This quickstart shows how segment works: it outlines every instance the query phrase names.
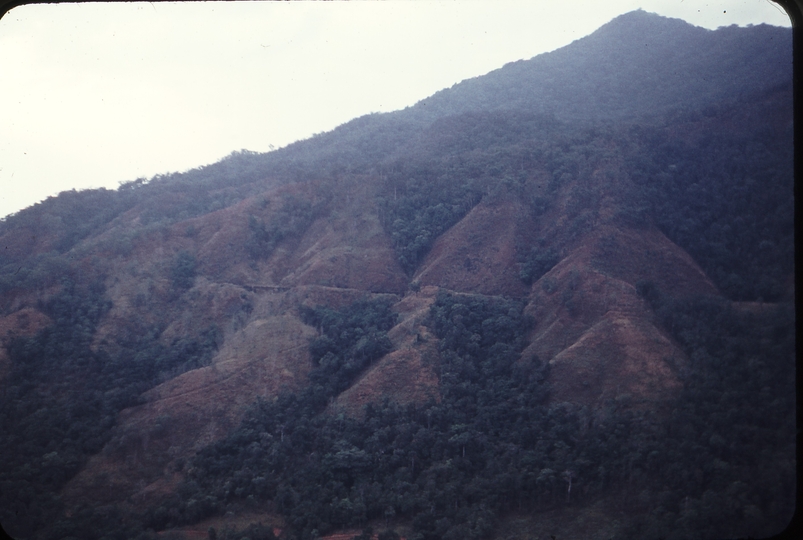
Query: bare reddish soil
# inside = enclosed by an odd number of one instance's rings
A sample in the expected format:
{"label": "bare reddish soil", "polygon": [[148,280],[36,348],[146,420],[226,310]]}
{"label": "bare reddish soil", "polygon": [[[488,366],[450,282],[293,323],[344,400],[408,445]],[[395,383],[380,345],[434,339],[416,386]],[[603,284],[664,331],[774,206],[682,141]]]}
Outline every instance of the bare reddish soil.
{"label": "bare reddish soil", "polygon": [[423,285],[433,285],[456,291],[490,295],[501,295],[519,297],[526,295],[527,288],[518,276],[519,270],[516,254],[517,244],[523,243],[533,224],[527,215],[528,211],[522,204],[511,200],[505,200],[491,205],[479,204],[462,220],[439,238],[414,277]]}
{"label": "bare reddish soil", "polygon": [[[600,233],[591,235],[569,255],[533,285],[527,310],[536,321],[524,358],[534,356],[552,365],[553,400],[598,405],[620,396],[629,395],[637,402],[649,402],[667,397],[680,388],[676,373],[686,361],[685,355],[663,331],[654,325],[650,309],[636,292],[636,283],[642,279],[653,279],[661,283],[669,282],[677,295],[716,291],[690,259],[683,259],[663,235],[645,235],[625,240],[617,239],[631,234],[609,229],[602,238],[614,238],[621,242],[616,249],[600,250]],[[639,265],[641,249],[649,250],[653,257]],[[613,263],[617,258],[623,261],[618,268]],[[632,253],[636,261],[632,263],[628,257]]]}
{"label": "bare reddish soil", "polygon": [[[403,404],[438,399],[438,344],[425,322],[438,290],[522,298],[535,321],[522,362],[536,357],[552,365],[553,400],[596,405],[627,395],[637,404],[660,400],[680,388],[676,373],[687,359],[654,321],[650,309],[636,293],[636,282],[649,279],[678,294],[716,294],[716,289],[689,256],[656,230],[623,228],[615,224],[616,201],[622,186],[613,166],[595,173],[599,202],[586,216],[589,227],[579,227],[564,215],[580,188],[575,182],[564,186],[553,208],[536,219],[519,199],[507,193],[488,198],[438,239],[414,276],[408,277],[398,264],[389,237],[379,222],[372,183],[359,178],[343,180],[336,190],[324,192],[304,184],[275,188],[224,209],[164,227],[157,224],[130,235],[139,218],[135,209],[110,224],[108,234],[97,237],[84,250],[84,261],[101,261],[107,276],[107,292],[113,304],[97,331],[94,347],[113,347],[116,340],[160,327],[163,344],[195,335],[214,325],[221,330],[223,341],[211,364],[173,377],[144,394],[144,404],[120,412],[111,442],[64,488],[65,501],[106,501],[143,509],[176,489],[184,474],[179,464],[204,446],[231,433],[255,398],[273,399],[281,390],[302,387],[311,368],[307,345],[316,332],[299,318],[299,305],[339,308],[366,296],[390,298],[400,319],[389,335],[395,350],[379,360],[333,402],[328,411],[359,415],[366,404],[388,398]],[[250,215],[269,224],[287,195],[308,201],[318,212],[306,228],[283,239],[265,259],[254,259],[247,254]],[[549,245],[560,254],[560,262],[529,288],[519,278],[521,252]],[[171,267],[182,250],[196,256],[198,276],[189,290],[175,292],[170,279]],[[39,328],[48,322],[31,311],[31,328]],[[0,320],[0,324],[21,332],[20,321]]]}

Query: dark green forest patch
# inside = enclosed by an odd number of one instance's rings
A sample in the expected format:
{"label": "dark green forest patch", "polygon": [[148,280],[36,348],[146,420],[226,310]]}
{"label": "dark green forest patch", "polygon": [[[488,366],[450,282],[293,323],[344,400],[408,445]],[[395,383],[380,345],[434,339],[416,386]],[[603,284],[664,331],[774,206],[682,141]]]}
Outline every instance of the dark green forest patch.
{"label": "dark green forest patch", "polygon": [[[442,293],[432,307],[429,324],[440,341],[441,402],[401,407],[389,402],[368,405],[362,418],[319,414],[329,394],[347,385],[352,376],[348,364],[355,359],[375,315],[319,310],[308,315],[323,333],[310,345],[318,364],[311,377],[317,389],[280,397],[276,403],[258,403],[235,434],[198,454],[182,499],[170,503],[182,510],[187,500],[207,513],[222,511],[227,505],[272,502],[298,538],[309,538],[339,529],[403,521],[410,524],[415,539],[487,538],[506,512],[546,509],[562,505],[583,505],[607,495],[627,507],[634,518],[621,532],[647,538],[701,538],[724,531],[751,531],[756,534],[777,529],[790,514],[794,484],[790,482],[794,443],[793,390],[789,373],[794,342],[788,315],[782,311],[760,321],[735,313],[721,302],[702,299],[689,303],[673,302],[646,285],[640,287],[692,357],[682,395],[666,406],[671,413],[631,409],[625,401],[611,402],[594,414],[573,404],[548,404],[547,368],[536,362],[524,368],[517,362],[529,323],[518,303],[504,299]],[[186,509],[174,513],[190,520],[203,517]],[[765,396],[770,387],[780,391]]]}
{"label": "dark green forest patch", "polygon": [[[57,493],[81,468],[90,456],[99,452],[110,439],[117,413],[124,408],[137,404],[143,392],[170,377],[205,364],[217,348],[220,338],[219,329],[211,327],[200,333],[198,338],[185,337],[167,346],[159,344],[157,331],[124,344],[114,356],[91,346],[98,323],[111,306],[101,284],[80,285],[65,280],[61,292],[39,307],[53,320],[53,324],[30,338],[16,338],[8,348],[13,368],[4,384],[0,402],[0,463],[0,521],[10,534],[24,538],[38,531],[45,538],[66,538],[60,526],[75,526],[79,516],[65,522],[61,515],[63,508]],[[114,530],[123,531],[129,530],[113,517],[102,519],[100,514],[89,511],[74,537],[97,538]],[[41,530],[44,524],[52,525],[53,530]],[[116,523],[108,529],[99,523]]]}
{"label": "dark green forest patch", "polygon": [[320,204],[316,205],[297,197],[288,195],[282,198],[281,205],[267,223],[250,214],[248,218],[249,234],[244,247],[252,260],[263,260],[269,257],[280,243],[288,237],[298,235],[304,232],[320,214],[322,209]]}
{"label": "dark green forest patch", "polygon": [[[754,117],[740,118],[740,111],[750,106],[746,102],[717,113],[716,120],[705,120],[693,115],[680,119],[670,128],[631,128],[626,136],[631,151],[626,158],[627,171],[638,188],[632,195],[635,206],[646,208],[654,223],[672,240],[688,252],[729,299],[740,301],[777,301],[787,294],[794,270],[794,181],[791,124],[783,136],[771,131]],[[738,129],[722,129],[721,122],[737,122]],[[774,106],[768,113],[783,118],[783,111]],[[756,96],[752,100],[760,102],[773,96],[772,92],[767,96]],[[684,135],[671,134],[670,129]]]}

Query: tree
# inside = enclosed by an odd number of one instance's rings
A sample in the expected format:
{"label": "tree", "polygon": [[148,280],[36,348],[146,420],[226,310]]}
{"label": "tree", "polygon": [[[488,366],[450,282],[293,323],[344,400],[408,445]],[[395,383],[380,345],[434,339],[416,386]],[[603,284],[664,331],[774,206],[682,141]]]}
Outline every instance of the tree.
{"label": "tree", "polygon": [[177,256],[170,271],[170,277],[173,288],[178,291],[183,291],[192,287],[196,276],[197,261],[195,257],[186,251],[180,251]]}

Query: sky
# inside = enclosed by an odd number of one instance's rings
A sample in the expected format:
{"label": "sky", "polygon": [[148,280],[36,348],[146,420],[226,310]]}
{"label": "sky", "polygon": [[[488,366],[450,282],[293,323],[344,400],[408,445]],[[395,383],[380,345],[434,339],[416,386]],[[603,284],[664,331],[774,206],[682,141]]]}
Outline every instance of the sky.
{"label": "sky", "polygon": [[363,114],[398,110],[465,79],[483,75],[508,63],[560,48],[590,33],[618,15],[640,8],[707,28],[764,23],[790,27],[789,17],[771,0],[576,0],[572,2],[529,0],[369,0],[345,2],[150,2],[23,5],[11,10],[0,19],[0,218],[68,189],[115,188],[122,182],[190,169],[214,162],[239,149],[265,152],[331,129]]}

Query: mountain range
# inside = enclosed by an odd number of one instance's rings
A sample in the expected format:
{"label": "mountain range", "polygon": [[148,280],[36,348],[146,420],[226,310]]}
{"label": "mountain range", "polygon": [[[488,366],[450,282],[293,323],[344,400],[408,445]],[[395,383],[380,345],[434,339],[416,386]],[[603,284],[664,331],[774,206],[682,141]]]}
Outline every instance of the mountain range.
{"label": "mountain range", "polygon": [[124,183],[119,189],[64,192],[0,221],[0,523],[14,538],[336,538],[580,538],[700,538],[766,536],[783,530],[795,510],[794,205],[791,30],[763,25],[709,30],[637,10],[558,50],[459,83],[403,110],[366,116],[268,154],[239,151],[210,166]]}

